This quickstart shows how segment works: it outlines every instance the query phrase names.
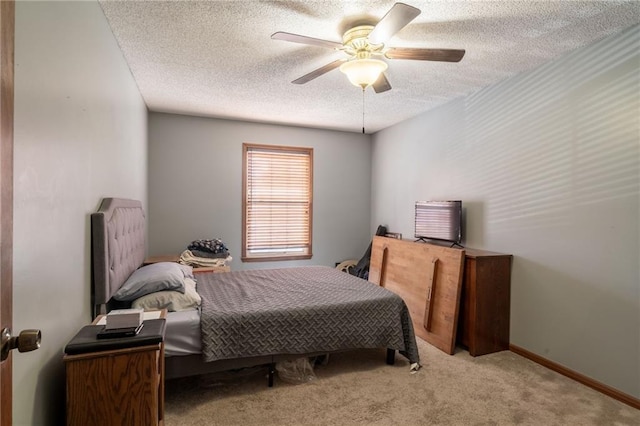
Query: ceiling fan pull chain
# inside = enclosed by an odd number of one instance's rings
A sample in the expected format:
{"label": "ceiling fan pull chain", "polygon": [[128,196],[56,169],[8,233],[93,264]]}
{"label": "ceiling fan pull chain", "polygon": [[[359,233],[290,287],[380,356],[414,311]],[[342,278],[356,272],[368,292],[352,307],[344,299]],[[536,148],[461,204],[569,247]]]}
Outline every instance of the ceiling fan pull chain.
{"label": "ceiling fan pull chain", "polygon": [[363,109],[362,118],[362,133],[365,134],[365,124],[364,126],[365,118],[365,89],[366,88],[362,87],[362,106],[363,104],[362,111]]}

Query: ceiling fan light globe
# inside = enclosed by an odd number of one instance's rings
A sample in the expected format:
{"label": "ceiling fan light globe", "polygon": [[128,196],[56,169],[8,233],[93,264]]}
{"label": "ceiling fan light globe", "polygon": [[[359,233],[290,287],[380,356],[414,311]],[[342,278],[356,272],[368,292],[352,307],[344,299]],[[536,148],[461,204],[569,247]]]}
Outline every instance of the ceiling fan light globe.
{"label": "ceiling fan light globe", "polygon": [[375,83],[380,76],[380,74],[386,70],[388,66],[384,61],[376,59],[356,59],[344,63],[340,67],[340,71],[347,75],[350,82],[357,87],[365,88]]}

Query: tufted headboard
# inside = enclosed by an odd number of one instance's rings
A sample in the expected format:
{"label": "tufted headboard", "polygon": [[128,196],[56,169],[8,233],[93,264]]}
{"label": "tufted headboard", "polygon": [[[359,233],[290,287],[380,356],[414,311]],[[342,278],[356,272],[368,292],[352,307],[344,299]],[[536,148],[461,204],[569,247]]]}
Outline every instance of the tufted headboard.
{"label": "tufted headboard", "polygon": [[106,306],[112,296],[122,285],[131,274],[135,270],[143,263],[146,254],[145,231],[145,214],[140,201],[115,198],[104,198],[97,212],[91,214],[92,252],[92,293],[93,315],[105,312]]}

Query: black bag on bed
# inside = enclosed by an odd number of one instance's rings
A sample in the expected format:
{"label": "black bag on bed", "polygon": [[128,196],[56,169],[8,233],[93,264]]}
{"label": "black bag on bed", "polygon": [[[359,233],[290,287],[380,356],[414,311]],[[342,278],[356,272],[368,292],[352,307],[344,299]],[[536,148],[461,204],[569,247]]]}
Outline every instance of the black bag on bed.
{"label": "black bag on bed", "polygon": [[[348,272],[352,275],[365,279],[368,279],[368,277],[372,247],[372,241],[368,248],[363,256],[353,268],[349,268]],[[387,230],[385,226],[379,225],[375,234],[377,236],[382,236],[386,234]]]}

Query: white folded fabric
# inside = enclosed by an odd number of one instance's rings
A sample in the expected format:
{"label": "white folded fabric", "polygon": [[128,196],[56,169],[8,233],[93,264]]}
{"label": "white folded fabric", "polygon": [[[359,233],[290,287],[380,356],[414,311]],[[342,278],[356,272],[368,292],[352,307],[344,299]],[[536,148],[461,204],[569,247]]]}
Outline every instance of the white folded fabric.
{"label": "white folded fabric", "polygon": [[225,258],[207,258],[195,256],[193,254],[190,250],[186,250],[181,253],[179,260],[179,263],[192,266],[193,267],[212,267],[225,266],[229,264],[232,260],[232,256],[228,256]]}

